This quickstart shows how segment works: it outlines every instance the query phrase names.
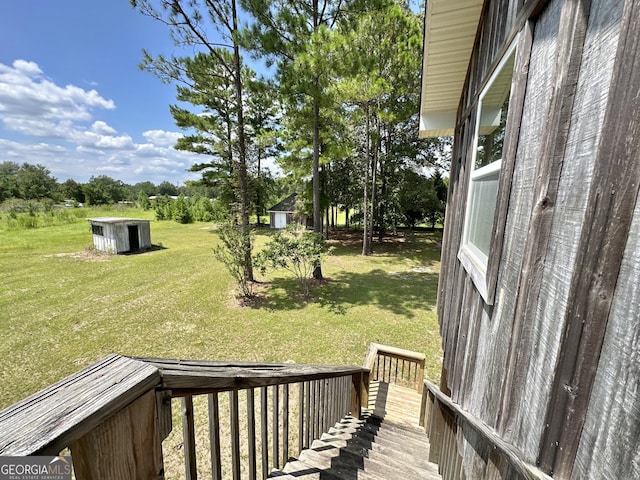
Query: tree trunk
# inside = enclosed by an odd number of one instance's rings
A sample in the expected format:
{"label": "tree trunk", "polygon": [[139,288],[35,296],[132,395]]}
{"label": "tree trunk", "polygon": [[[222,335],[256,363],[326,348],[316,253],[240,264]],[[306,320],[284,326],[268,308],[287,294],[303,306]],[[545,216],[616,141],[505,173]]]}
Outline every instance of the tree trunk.
{"label": "tree trunk", "polygon": [[379,118],[376,117],[377,131],[377,136],[372,163],[371,184],[370,194],[371,210],[370,216],[369,243],[370,254],[373,253],[373,232],[374,220],[376,211],[375,204],[376,195],[377,171],[378,159],[381,145],[380,132],[380,125]]}
{"label": "tree trunk", "polygon": [[387,176],[385,170],[386,163],[391,146],[391,136],[389,128],[387,124],[386,132],[385,155],[380,160],[381,189],[380,194],[381,201],[379,206],[378,225],[378,243],[382,245],[385,232],[385,221],[384,216],[386,212],[385,207],[387,191]]}
{"label": "tree trunk", "polygon": [[[249,199],[246,156],[246,144],[244,127],[243,94],[241,72],[241,62],[238,44],[234,39],[233,49],[234,57],[234,82],[236,94],[236,107],[238,127],[238,142],[239,152],[238,179],[241,202],[241,224],[244,240],[244,275],[246,280],[253,281],[253,276],[251,252],[251,242],[249,232],[250,227],[249,220]],[[236,0],[232,0],[232,12],[233,30],[234,38],[238,28],[238,21],[236,4]]]}
{"label": "tree trunk", "polygon": [[345,224],[346,230],[349,230],[350,226],[349,217],[349,207],[346,206],[345,209]]}
{"label": "tree trunk", "polygon": [[364,207],[363,210],[363,242],[362,255],[371,255],[371,248],[369,232],[369,205],[368,192],[369,176],[370,154],[370,124],[369,103],[366,101],[365,108],[366,121],[365,146],[365,176],[363,202]]}
{"label": "tree trunk", "polygon": [[258,183],[256,191],[256,224],[259,228],[261,226],[261,222],[260,218],[261,212],[261,182],[260,178],[261,172],[261,160],[262,150],[259,146],[257,153],[257,177]]}
{"label": "tree trunk", "polygon": [[[313,223],[314,227],[313,231],[318,234],[322,234],[322,214],[320,202],[320,180],[319,175],[320,135],[320,109],[318,99],[314,99],[313,112],[313,165],[312,169],[313,203]],[[318,279],[323,279],[321,265],[319,262],[314,268],[313,274],[313,278]]]}

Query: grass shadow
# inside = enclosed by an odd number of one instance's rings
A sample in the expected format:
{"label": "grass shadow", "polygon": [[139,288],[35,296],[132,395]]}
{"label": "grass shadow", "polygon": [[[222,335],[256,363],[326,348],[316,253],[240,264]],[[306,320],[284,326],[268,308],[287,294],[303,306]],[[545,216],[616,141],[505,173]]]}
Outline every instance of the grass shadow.
{"label": "grass shadow", "polygon": [[[400,232],[396,235],[386,235],[382,244],[374,240],[372,257],[401,257],[412,260],[417,260],[423,262],[439,261],[442,236],[442,232],[437,230],[424,232]],[[332,255],[341,256],[347,256],[361,254],[362,248],[362,232],[350,230],[337,230],[327,243],[333,247]]]}
{"label": "grass shadow", "polygon": [[335,314],[343,315],[351,308],[358,306],[374,305],[383,310],[410,318],[414,316],[416,311],[431,309],[435,306],[437,298],[438,274],[434,273],[406,271],[402,272],[389,272],[379,269],[374,269],[365,273],[342,272],[334,277],[329,284],[318,292],[318,302],[325,308]]}
{"label": "grass shadow", "polygon": [[134,255],[139,255],[148,253],[156,251],[166,250],[168,248],[161,245],[156,245],[154,244],[149,247],[137,250],[132,251],[122,252],[118,255],[123,255],[127,256]]}
{"label": "grass shadow", "polygon": [[255,293],[256,300],[248,306],[257,309],[264,309],[276,311],[285,311],[298,310],[303,308],[309,303],[316,301],[317,299],[313,288],[309,296],[304,296],[298,280],[292,277],[276,277],[267,282],[258,283],[262,288]]}
{"label": "grass shadow", "polygon": [[265,309],[277,311],[289,311],[302,309],[309,303],[316,303],[334,314],[343,315],[352,307],[374,305],[381,309],[410,318],[415,316],[415,312],[435,307],[437,296],[438,273],[405,271],[401,272],[387,272],[378,268],[365,273],[343,272],[314,284],[308,297],[302,295],[298,281],[292,278],[276,278],[267,284],[265,293],[252,307],[258,309]]}

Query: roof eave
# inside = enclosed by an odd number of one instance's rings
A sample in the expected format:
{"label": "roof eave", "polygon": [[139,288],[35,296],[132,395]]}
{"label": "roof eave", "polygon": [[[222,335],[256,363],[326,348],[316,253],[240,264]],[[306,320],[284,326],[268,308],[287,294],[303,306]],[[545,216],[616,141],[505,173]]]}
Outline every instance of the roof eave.
{"label": "roof eave", "polygon": [[454,135],[458,107],[474,43],[483,4],[483,0],[428,0],[426,5],[425,20],[425,31],[422,73],[422,85],[420,111],[420,138]]}

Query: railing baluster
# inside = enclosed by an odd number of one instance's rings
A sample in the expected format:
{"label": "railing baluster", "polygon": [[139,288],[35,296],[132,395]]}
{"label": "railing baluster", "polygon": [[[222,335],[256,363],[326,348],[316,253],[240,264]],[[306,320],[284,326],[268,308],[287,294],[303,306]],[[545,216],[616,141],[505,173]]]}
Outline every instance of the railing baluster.
{"label": "railing baluster", "polygon": [[304,446],[304,387],[305,383],[300,381],[299,386],[299,403],[298,426],[298,452],[302,451]]}
{"label": "railing baluster", "polygon": [[230,412],[231,442],[232,464],[232,478],[235,480],[240,480],[240,453],[239,430],[239,419],[238,396],[238,390],[233,390],[229,392]]}
{"label": "railing baluster", "polygon": [[415,385],[416,371],[416,365],[414,362],[410,362],[408,385],[413,386]]}
{"label": "railing baluster", "polygon": [[383,363],[382,381],[385,382],[386,380],[387,371],[386,364],[387,359],[386,355],[382,355]]}
{"label": "railing baluster", "polygon": [[321,379],[320,384],[320,393],[319,391],[320,399],[319,422],[319,432],[325,432],[326,430],[325,422],[326,412],[326,400],[325,396],[326,390],[326,381]]}
{"label": "railing baluster", "polygon": [[208,397],[210,442],[212,478],[214,480],[222,480],[220,446],[220,425],[218,392],[207,395]]}
{"label": "railing baluster", "polygon": [[316,415],[316,385],[317,381],[310,382],[311,399],[310,408],[309,439],[309,445],[316,437],[316,431],[315,427],[316,423],[315,419]]}
{"label": "railing baluster", "polygon": [[283,458],[282,465],[286,465],[289,455],[288,456],[289,446],[289,384],[283,384],[283,437],[282,441],[283,445],[282,458]]}
{"label": "railing baluster", "polygon": [[398,367],[399,359],[396,358],[395,361],[395,375],[394,382],[397,383],[398,381]]}
{"label": "railing baluster", "polygon": [[256,441],[255,418],[255,392],[253,388],[249,388],[246,392],[247,396],[247,426],[248,430],[247,434],[248,460],[248,471],[250,480],[256,480],[257,476],[256,471]]}
{"label": "railing baluster", "polygon": [[181,397],[182,411],[183,435],[185,467],[185,475],[187,480],[197,480],[196,456],[195,437],[195,432],[193,410],[193,400],[192,396]]}
{"label": "railing baluster", "polygon": [[315,382],[315,397],[316,399],[315,404],[316,408],[314,414],[314,434],[313,439],[317,438],[321,435],[320,424],[321,406],[320,401],[320,397],[321,381],[319,380]]}
{"label": "railing baluster", "polygon": [[311,388],[312,384],[309,380],[309,382],[305,382],[306,384],[306,390],[305,394],[306,398],[305,421],[306,425],[305,440],[305,446],[307,449],[310,445],[311,427]]}
{"label": "railing baluster", "polygon": [[[348,391],[350,381],[349,377],[343,377],[341,391],[342,389],[340,406],[341,408],[341,413],[342,415],[346,414],[348,410],[347,401],[349,390]],[[350,402],[350,397],[349,400]]]}
{"label": "railing baluster", "polygon": [[268,462],[268,423],[267,412],[268,408],[267,395],[267,387],[261,387],[260,391],[261,395],[261,433],[262,465],[262,475],[263,479],[266,479],[269,473]]}
{"label": "railing baluster", "polygon": [[272,440],[272,455],[274,466],[277,470],[279,467],[279,426],[279,389],[278,385],[273,385],[273,411]]}
{"label": "railing baluster", "polygon": [[336,408],[335,410],[336,391],[335,387],[336,383],[336,379],[329,379],[329,397],[328,395],[329,403],[328,402],[329,410],[329,423],[332,427],[336,423],[335,416]]}

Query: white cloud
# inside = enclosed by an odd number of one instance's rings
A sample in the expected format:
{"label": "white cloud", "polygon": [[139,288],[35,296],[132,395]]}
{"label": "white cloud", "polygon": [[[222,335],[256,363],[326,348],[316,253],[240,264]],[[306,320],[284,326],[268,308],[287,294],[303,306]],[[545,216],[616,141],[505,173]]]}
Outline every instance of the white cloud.
{"label": "white cloud", "polygon": [[0,64],[0,137],[4,132],[16,132],[25,137],[24,142],[0,138],[0,161],[26,162],[43,165],[62,181],[71,178],[84,182],[94,175],[109,175],[128,183],[150,180],[158,184],[167,179],[175,182],[198,178],[197,174],[188,173],[187,169],[196,162],[197,155],[187,152],[177,151],[173,147],[181,136],[179,132],[151,129],[142,132],[143,141],[139,143],[129,134],[118,132],[117,128],[98,118],[100,111],[114,109],[116,103],[103,97],[95,90],[86,90],[75,85],[59,86],[49,79],[36,63],[24,60],[15,60],[11,66]]}
{"label": "white cloud", "polygon": [[101,121],[95,121],[92,125],[91,129],[94,133],[104,135],[113,135],[117,133],[115,129],[110,126],[105,122]]}
{"label": "white cloud", "polygon": [[8,130],[16,131],[28,135],[45,137],[60,138],[66,122],[89,121],[92,109],[115,109],[115,103],[102,97],[96,90],[85,90],[72,84],[62,87],[45,78],[41,69],[36,63],[23,60],[15,60],[11,67],[0,63],[0,120]]}
{"label": "white cloud", "polygon": [[143,132],[143,136],[152,144],[164,146],[173,147],[182,135],[177,132],[171,132],[160,130],[150,130]]}
{"label": "white cloud", "polygon": [[117,149],[135,150],[136,148],[131,137],[127,135],[120,136],[100,136],[95,143],[95,146],[100,148]]}

